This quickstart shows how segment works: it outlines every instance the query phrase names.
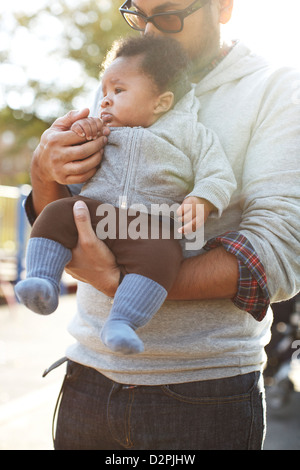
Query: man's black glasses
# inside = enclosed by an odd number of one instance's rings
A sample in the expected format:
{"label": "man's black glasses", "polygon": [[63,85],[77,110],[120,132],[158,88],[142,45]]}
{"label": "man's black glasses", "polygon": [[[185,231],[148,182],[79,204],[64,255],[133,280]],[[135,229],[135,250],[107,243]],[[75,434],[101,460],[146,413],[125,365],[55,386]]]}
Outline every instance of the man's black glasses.
{"label": "man's black glasses", "polygon": [[148,17],[135,10],[131,10],[132,6],[132,0],[127,0],[119,9],[126,22],[128,23],[130,27],[138,31],[145,31],[147,23],[150,22],[160,31],[166,33],[177,33],[183,30],[184,22],[184,18],[192,14],[200,9],[207,4],[211,0],[196,0],[189,6],[185,9],[158,13]]}

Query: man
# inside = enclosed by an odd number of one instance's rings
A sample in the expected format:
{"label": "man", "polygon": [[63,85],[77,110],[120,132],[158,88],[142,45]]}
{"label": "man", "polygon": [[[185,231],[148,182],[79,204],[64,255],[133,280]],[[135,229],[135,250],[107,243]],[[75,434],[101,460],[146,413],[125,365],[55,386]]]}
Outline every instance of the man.
{"label": "man", "polygon": [[[272,318],[268,303],[292,297],[299,289],[299,188],[296,177],[300,144],[300,108],[292,104],[293,84],[300,79],[295,72],[289,70],[273,71],[262,59],[255,56],[242,44],[224,45],[220,40],[220,24],[229,22],[234,0],[189,1],[135,0],[123,5],[122,14],[131,26],[149,35],[170,35],[182,43],[193,63],[193,79],[201,105],[200,121],[217,133],[235,173],[238,185],[229,208],[220,219],[211,219],[206,228],[207,248],[191,256],[187,253],[168,300],[143,333],[146,347],[145,354],[136,359],[110,354],[99,345],[97,335],[120,280],[120,271],[113,254],[94,236],[85,206],[75,205],[74,213],[79,235],[78,247],[74,251],[69,270],[80,281],[78,291],[78,313],[69,329],[78,342],[66,351],[70,361],[59,413],[55,447],[73,449],[261,449],[264,434],[263,391],[261,384],[261,371],[265,360],[264,347],[269,341]],[[93,175],[101,161],[102,149],[110,132],[105,127],[98,139],[86,143],[67,131],[73,122],[88,115],[88,109],[59,118],[43,136],[34,156],[32,166],[32,194],[27,203],[28,213],[39,213],[48,202],[69,195],[68,185],[82,183]],[[97,94],[92,114],[97,115]]]}

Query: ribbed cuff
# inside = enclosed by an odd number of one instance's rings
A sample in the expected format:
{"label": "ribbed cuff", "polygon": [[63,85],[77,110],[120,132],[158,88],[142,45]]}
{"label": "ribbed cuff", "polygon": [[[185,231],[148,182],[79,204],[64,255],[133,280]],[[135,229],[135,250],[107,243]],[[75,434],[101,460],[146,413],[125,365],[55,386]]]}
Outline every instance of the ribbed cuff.
{"label": "ribbed cuff", "polygon": [[166,289],[156,282],[144,276],[136,274],[127,274],[118,288],[114,300],[112,309],[110,313],[110,320],[127,320],[134,329],[145,325],[154,315],[160,308],[167,296],[167,292]]}
{"label": "ribbed cuff", "polygon": [[235,255],[238,261],[239,274],[238,289],[236,296],[232,300],[236,307],[251,314],[259,322],[263,320],[266,314],[270,304],[270,299],[264,267],[251,243],[241,232],[228,232],[208,241],[205,247],[206,250],[212,249],[220,245],[224,247],[227,252]]}
{"label": "ribbed cuff", "polygon": [[53,280],[59,285],[63,271],[66,265],[72,259],[72,252],[59,243],[49,239],[43,238],[31,238],[28,243],[26,257],[26,264],[27,278],[36,277]]}

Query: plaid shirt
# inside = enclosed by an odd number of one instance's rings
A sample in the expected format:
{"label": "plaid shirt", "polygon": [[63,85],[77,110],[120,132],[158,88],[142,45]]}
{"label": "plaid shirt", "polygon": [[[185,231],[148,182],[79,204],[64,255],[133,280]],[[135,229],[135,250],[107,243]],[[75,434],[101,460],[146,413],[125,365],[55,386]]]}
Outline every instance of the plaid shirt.
{"label": "plaid shirt", "polygon": [[252,315],[257,321],[261,321],[265,317],[270,301],[269,292],[268,292],[266,275],[262,264],[255,250],[249,240],[245,236],[238,232],[226,232],[226,233],[208,241],[204,248],[208,250],[215,248],[222,245],[226,251],[236,256],[238,260],[239,275],[238,286],[238,290],[236,295],[232,300],[235,305],[240,309],[246,311]]}

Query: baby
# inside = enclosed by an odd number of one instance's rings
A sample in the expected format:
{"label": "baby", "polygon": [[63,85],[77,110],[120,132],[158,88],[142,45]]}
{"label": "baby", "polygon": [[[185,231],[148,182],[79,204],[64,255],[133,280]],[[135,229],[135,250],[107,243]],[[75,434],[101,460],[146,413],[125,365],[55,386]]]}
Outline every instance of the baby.
{"label": "baby", "polygon": [[[110,313],[101,331],[101,338],[105,345],[116,353],[129,354],[143,352],[145,346],[135,330],[147,324],[164,302],[176,278],[182,259],[181,247],[173,230],[165,238],[162,227],[165,217],[156,216],[160,237],[152,239],[150,230],[152,218],[151,209],[155,204],[178,205],[177,217],[184,218],[184,225],[180,230],[186,233],[197,230],[213,210],[218,216],[228,205],[236,184],[230,165],[215,134],[198,122],[199,102],[186,78],[187,59],[179,43],[169,38],[144,37],[125,39],[119,46],[110,64],[106,66],[102,79],[102,98],[99,104],[99,114],[102,120],[111,130],[100,168],[92,179],[85,184],[79,196],[62,199],[49,204],[38,217],[33,227],[27,250],[26,260],[27,278],[17,284],[15,289],[18,299],[34,312],[45,314],[51,313],[58,307],[59,285],[64,268],[71,259],[78,237],[72,211],[75,200],[83,199],[89,209],[93,227],[99,237],[97,228],[104,218],[103,207],[114,207],[116,236],[101,237],[113,252],[121,269],[122,274]],[[146,208],[139,213],[139,224],[147,227],[146,236],[135,239],[131,238],[127,229],[136,216],[130,215],[129,209],[134,204]],[[73,123],[72,130],[88,139],[96,137],[98,118],[90,118]],[[201,205],[204,210],[204,217],[200,217],[197,208]],[[126,237],[120,236],[124,231],[121,220],[125,220]]]}

